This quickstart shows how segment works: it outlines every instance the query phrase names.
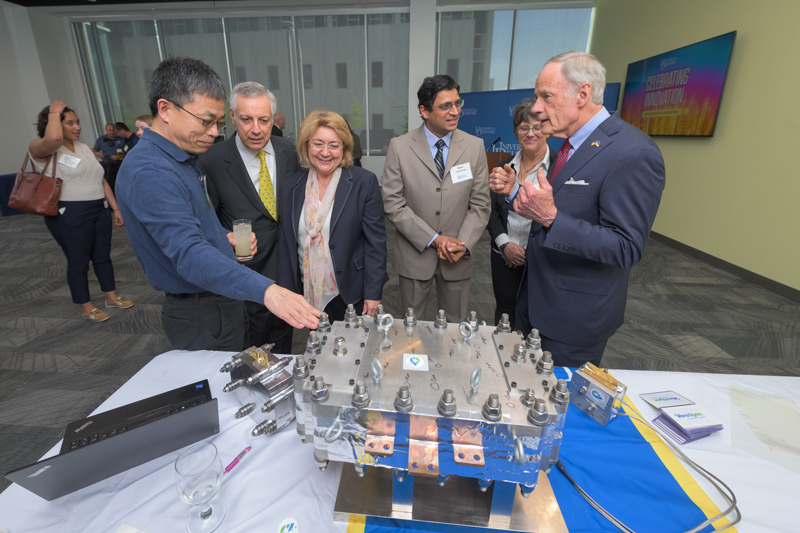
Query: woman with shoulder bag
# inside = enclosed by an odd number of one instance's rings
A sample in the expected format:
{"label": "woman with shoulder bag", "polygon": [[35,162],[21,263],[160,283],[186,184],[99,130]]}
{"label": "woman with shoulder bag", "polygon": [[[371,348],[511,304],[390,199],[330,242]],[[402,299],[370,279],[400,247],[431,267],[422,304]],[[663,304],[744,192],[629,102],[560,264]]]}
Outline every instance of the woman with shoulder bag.
{"label": "woman with shoulder bag", "polygon": [[80,142],[81,124],[76,114],[64,102],[55,101],[39,113],[36,124],[38,136],[29,143],[29,151],[37,171],[41,172],[54,153],[57,158],[56,177],[63,180],[58,207],[58,215],[45,218],[46,226],[67,257],[67,279],[73,302],[81,306],[82,318],[94,322],[103,322],[111,317],[93,305],[90,298],[87,273],[90,260],[105,296],[105,307],[124,309],[132,307],[135,303],[116,294],[113,267],[110,256],[112,228],[109,206],[113,212],[116,226],[123,226],[123,220],[113,192],[103,176],[103,169],[88,146]]}

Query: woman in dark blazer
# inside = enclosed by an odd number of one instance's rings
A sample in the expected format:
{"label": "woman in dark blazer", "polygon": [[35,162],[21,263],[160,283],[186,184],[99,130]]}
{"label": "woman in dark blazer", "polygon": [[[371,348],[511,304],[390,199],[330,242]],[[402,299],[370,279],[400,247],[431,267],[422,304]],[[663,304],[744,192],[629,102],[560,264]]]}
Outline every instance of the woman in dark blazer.
{"label": "woman in dark blazer", "polygon": [[[506,196],[491,192],[491,213],[487,228],[490,234],[492,251],[491,256],[492,281],[496,302],[495,321],[497,325],[502,314],[508,314],[513,330],[516,325],[515,316],[516,296],[523,276],[527,241],[531,225],[531,221],[520,216],[506,207]],[[546,136],[541,133],[541,125],[532,111],[535,99],[524,99],[515,109],[513,114],[514,132],[520,144],[520,149],[516,155],[500,162],[499,167],[509,164],[516,170],[518,183],[535,180],[538,168],[543,166],[546,172],[557,155],[548,149]]]}
{"label": "woman in dark blazer", "polygon": [[332,320],[343,320],[347,304],[354,304],[357,313],[373,316],[381,299],[383,286],[388,280],[386,269],[386,239],[382,198],[376,177],[373,173],[353,165],[353,138],[343,117],[329,110],[317,109],[309,114],[300,126],[297,142],[297,150],[303,170],[287,177],[282,189],[280,244],[282,260],[279,266],[278,281],[280,286],[304,295],[311,305],[327,313]]}

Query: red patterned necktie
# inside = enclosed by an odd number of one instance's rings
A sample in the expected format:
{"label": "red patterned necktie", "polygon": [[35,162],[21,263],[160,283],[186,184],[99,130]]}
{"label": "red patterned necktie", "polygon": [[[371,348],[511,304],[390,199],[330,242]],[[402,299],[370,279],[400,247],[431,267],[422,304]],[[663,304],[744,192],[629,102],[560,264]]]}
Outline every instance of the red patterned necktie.
{"label": "red patterned necktie", "polygon": [[556,176],[562,168],[567,161],[569,152],[572,147],[569,141],[569,139],[565,139],[559,152],[552,172],[549,180],[551,184]]}

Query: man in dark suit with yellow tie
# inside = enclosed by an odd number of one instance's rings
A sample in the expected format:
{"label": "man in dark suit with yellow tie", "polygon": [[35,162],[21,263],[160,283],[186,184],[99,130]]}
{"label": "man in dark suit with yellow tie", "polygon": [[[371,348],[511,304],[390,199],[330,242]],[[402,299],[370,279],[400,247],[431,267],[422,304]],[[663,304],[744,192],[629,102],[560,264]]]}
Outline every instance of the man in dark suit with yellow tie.
{"label": "man in dark suit with yellow tie", "polygon": [[[244,82],[235,86],[230,97],[230,116],[238,134],[223,142],[215,145],[200,157],[200,164],[207,175],[209,197],[223,226],[231,230],[235,219],[250,219],[257,239],[257,251],[254,257],[243,264],[271,279],[277,279],[279,219],[281,180],[299,169],[296,150],[291,140],[271,135],[273,120],[277,105],[274,96],[261,84],[254,82]],[[262,305],[246,302],[249,321],[249,341],[252,346],[275,342],[274,352],[284,354],[291,353],[292,328],[272,314]]]}

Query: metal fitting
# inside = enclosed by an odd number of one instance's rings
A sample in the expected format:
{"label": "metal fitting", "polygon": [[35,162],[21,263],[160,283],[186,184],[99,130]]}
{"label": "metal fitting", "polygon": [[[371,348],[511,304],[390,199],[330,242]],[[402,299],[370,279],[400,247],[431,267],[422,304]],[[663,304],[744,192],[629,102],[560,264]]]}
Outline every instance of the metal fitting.
{"label": "metal fitting", "polygon": [[367,465],[363,465],[356,463],[355,462],[354,466],[356,473],[358,477],[362,478],[365,476],[365,472],[367,468]]}
{"label": "metal fitting", "polygon": [[409,387],[403,384],[400,388],[394,401],[394,406],[397,411],[404,412],[409,412],[413,409],[414,405],[413,399],[411,397],[409,391]]}
{"label": "metal fitting", "polygon": [[277,429],[277,424],[275,420],[268,420],[259,424],[252,430],[251,435],[255,437],[261,435],[270,435],[275,433]]}
{"label": "metal fitting", "polygon": [[526,346],[530,349],[535,350],[541,348],[541,340],[538,329],[534,328],[529,334],[526,339]]}
{"label": "metal fitting", "polygon": [[550,397],[553,401],[559,403],[566,403],[569,399],[569,393],[568,386],[567,382],[563,379],[559,379],[556,384],[556,385],[551,391]]}
{"label": "metal fitting", "polygon": [[330,331],[331,327],[328,317],[327,313],[321,312],[317,329],[317,333],[318,332],[326,333]]}
{"label": "metal fitting", "polygon": [[527,353],[525,344],[518,343],[513,346],[512,360],[515,362],[525,362]]}
{"label": "metal fitting", "polygon": [[534,390],[529,387],[521,397],[521,403],[529,408],[532,407],[536,399]]}
{"label": "metal fitting", "polygon": [[496,328],[498,332],[510,332],[511,328],[508,314],[503,313],[499,322]]}
{"label": "metal fitting", "polygon": [[230,382],[223,387],[223,392],[231,392],[235,390],[244,384],[244,380],[240,379],[238,379]]}
{"label": "metal fitting", "polygon": [[500,421],[502,417],[502,411],[498,395],[494,393],[490,394],[483,407],[482,412],[482,416],[487,420],[494,422]]}
{"label": "metal fitting", "polygon": [[293,376],[297,379],[303,379],[307,377],[309,373],[309,369],[304,356],[298,355],[295,360],[293,368]]}
{"label": "metal fitting", "polygon": [[255,403],[248,403],[239,409],[235,414],[235,418],[239,419],[244,417],[248,415],[253,411],[255,407]]}
{"label": "metal fitting", "polygon": [[552,374],[553,370],[553,366],[552,355],[549,351],[544,351],[541,357],[537,363],[537,373]]}
{"label": "metal fitting", "polygon": [[355,328],[365,328],[365,323],[363,317],[358,317],[355,322]]}
{"label": "metal fitting", "polygon": [[378,304],[376,311],[374,315],[374,320],[375,324],[378,324],[381,316],[385,313],[384,308],[382,304]]}
{"label": "metal fitting", "polygon": [[311,398],[312,402],[318,403],[322,403],[326,401],[329,397],[329,393],[328,388],[321,376],[315,378],[315,380],[311,389]]}
{"label": "metal fitting", "polygon": [[468,323],[475,330],[478,326],[477,313],[474,311],[470,311],[468,317],[466,317],[464,321]]}
{"label": "metal fitting", "polygon": [[368,391],[364,382],[362,381],[358,381],[355,386],[351,402],[354,407],[359,408],[363,408],[367,407],[370,403],[370,399]]}
{"label": "metal fitting", "polygon": [[279,404],[294,393],[294,387],[295,386],[291,385],[272,395],[270,399],[266,402],[264,404],[261,409],[262,412],[267,413],[273,411],[278,404]]}
{"label": "metal fitting", "polygon": [[220,369],[220,373],[230,372],[243,364],[243,360],[240,357],[241,354],[236,354],[238,355],[233,356],[231,361],[225,363]]}
{"label": "metal fitting", "polygon": [[353,305],[354,304],[348,304],[344,317],[344,322],[349,323],[354,323],[357,316],[357,314]]}
{"label": "metal fitting", "polygon": [[310,331],[308,340],[307,341],[306,353],[313,356],[321,353],[321,345],[317,331]]}
{"label": "metal fitting", "polygon": [[446,312],[442,309],[440,309],[434,322],[434,327],[441,329],[445,329],[447,325]]}
{"label": "metal fitting", "polygon": [[417,321],[416,320],[415,314],[413,308],[409,307],[405,316],[404,324],[408,327],[412,327],[416,326]]}
{"label": "metal fitting", "polygon": [[457,409],[454,397],[453,391],[450,389],[445,389],[441,397],[437,407],[439,414],[450,417],[455,416]]}
{"label": "metal fitting", "polygon": [[534,404],[529,410],[527,418],[530,423],[535,426],[542,426],[546,425],[548,416],[546,404],[543,399],[540,398],[535,400]]}
{"label": "metal fitting", "polygon": [[334,339],[333,354],[335,356],[344,356],[347,352],[346,343],[344,337],[337,337]]}

